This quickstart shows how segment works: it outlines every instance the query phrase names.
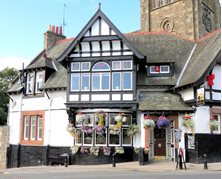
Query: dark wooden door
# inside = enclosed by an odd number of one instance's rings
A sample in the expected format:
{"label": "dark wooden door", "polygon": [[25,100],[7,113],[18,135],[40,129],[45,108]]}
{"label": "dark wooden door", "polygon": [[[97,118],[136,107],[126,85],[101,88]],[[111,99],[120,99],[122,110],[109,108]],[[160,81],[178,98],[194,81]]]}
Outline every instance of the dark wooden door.
{"label": "dark wooden door", "polygon": [[160,128],[155,127],[154,130],[154,155],[157,156],[166,156],[166,129],[162,128],[158,129]]}

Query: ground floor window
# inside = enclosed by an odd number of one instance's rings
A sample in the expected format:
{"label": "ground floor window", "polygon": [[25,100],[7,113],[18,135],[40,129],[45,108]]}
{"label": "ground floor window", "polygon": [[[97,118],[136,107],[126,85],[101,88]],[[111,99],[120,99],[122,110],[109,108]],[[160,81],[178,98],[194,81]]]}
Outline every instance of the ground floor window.
{"label": "ground floor window", "polygon": [[22,112],[21,125],[21,133],[22,131],[21,140],[21,144],[43,144],[43,136],[44,126],[43,128],[44,120],[44,112],[42,111],[30,111],[26,112]]}
{"label": "ground floor window", "polygon": [[132,137],[128,135],[128,131],[129,127],[132,123],[132,116],[131,114],[123,113],[108,113],[101,111],[99,111],[95,113],[80,113],[76,114],[75,120],[74,122],[76,127],[75,144],[75,145],[94,146],[132,146]]}

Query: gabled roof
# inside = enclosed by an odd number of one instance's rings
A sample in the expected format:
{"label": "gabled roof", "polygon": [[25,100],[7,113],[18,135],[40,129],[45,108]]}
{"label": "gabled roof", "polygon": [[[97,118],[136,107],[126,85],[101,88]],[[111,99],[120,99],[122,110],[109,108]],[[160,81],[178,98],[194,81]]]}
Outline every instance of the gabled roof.
{"label": "gabled roof", "polygon": [[209,34],[205,37],[197,41],[197,44],[193,54],[190,60],[185,68],[185,70],[181,77],[181,78],[176,87],[179,87],[187,85],[196,83],[198,81],[202,78],[204,79],[216,63],[217,60],[220,61],[221,45],[221,33],[220,29],[219,29],[210,34]]}
{"label": "gabled roof", "polygon": [[138,51],[135,47],[136,46],[131,45],[131,44],[127,39],[115,26],[101,10],[100,7],[97,12],[95,14],[86,25],[78,35],[75,39],[65,51],[62,56],[57,60],[60,62],[64,60],[64,59],[72,50],[83,37],[89,29],[95,22],[98,18],[102,18],[111,28],[117,35],[129,48],[139,59],[143,59],[144,57],[141,52]]}

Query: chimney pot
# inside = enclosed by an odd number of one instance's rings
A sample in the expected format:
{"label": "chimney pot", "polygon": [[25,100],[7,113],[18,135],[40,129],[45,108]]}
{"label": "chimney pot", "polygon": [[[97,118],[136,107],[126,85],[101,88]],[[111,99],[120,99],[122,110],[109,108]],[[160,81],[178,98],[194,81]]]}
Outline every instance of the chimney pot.
{"label": "chimney pot", "polygon": [[51,25],[48,26],[48,31],[51,31]]}
{"label": "chimney pot", "polygon": [[53,24],[51,31],[54,32],[55,32],[55,26]]}
{"label": "chimney pot", "polygon": [[64,34],[62,32],[62,26],[60,26],[59,33],[60,35]]}
{"label": "chimney pot", "polygon": [[60,27],[56,26],[56,34],[58,34],[59,28]]}

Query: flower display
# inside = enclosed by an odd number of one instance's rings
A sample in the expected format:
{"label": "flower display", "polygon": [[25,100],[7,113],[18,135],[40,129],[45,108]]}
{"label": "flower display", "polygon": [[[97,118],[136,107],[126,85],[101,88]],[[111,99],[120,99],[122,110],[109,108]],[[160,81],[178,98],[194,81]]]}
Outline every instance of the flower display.
{"label": "flower display", "polygon": [[70,147],[71,152],[74,156],[79,150],[79,146],[75,145],[74,145]]}
{"label": "flower display", "polygon": [[99,147],[97,146],[92,146],[92,148],[91,146],[89,150],[90,152],[90,153],[95,155],[96,156],[100,155],[99,154]]}
{"label": "flower display", "polygon": [[104,126],[104,125],[106,114],[103,110],[101,110],[97,112],[96,115],[98,122],[98,126]]}
{"label": "flower display", "polygon": [[133,149],[136,154],[140,153],[139,152],[139,147],[134,147]]}
{"label": "flower display", "polygon": [[116,116],[115,117],[115,121],[118,123],[116,124],[118,128],[121,128],[122,127],[122,123],[126,122],[127,120],[127,116],[126,118],[125,113],[120,113]]}
{"label": "flower display", "polygon": [[85,133],[86,134],[92,134],[94,130],[93,129],[92,127],[86,126],[82,125],[84,126],[81,126],[81,131]]}
{"label": "flower display", "polygon": [[111,126],[110,129],[109,133],[112,135],[119,135],[120,132],[120,128],[115,125],[113,126]]}
{"label": "flower display", "polygon": [[129,137],[134,135],[139,132],[139,127],[137,125],[133,124],[132,125],[131,124],[127,130],[127,136],[129,136]]}
{"label": "flower display", "polygon": [[89,153],[89,147],[83,146],[80,148],[80,152],[83,153]]}
{"label": "flower display", "polygon": [[144,119],[143,123],[145,128],[148,127],[155,127],[155,122],[153,121],[151,116],[145,116]]}
{"label": "flower display", "polygon": [[66,129],[70,134],[70,136],[71,134],[74,138],[76,134],[76,129],[72,123],[69,123],[66,128]]}
{"label": "flower display", "polygon": [[149,146],[147,145],[144,149],[144,153],[147,154],[148,154],[149,150]]}
{"label": "flower display", "polygon": [[193,126],[192,117],[193,116],[186,114],[183,116],[183,120],[182,125],[187,128],[192,128]]}
{"label": "flower display", "polygon": [[81,123],[88,118],[84,115],[85,114],[79,113],[76,115],[76,121],[77,123]]}
{"label": "flower display", "polygon": [[219,122],[216,120],[211,118],[210,121],[210,127],[211,131],[219,129],[218,128]]}
{"label": "flower display", "polygon": [[104,146],[103,149],[104,156],[105,155],[109,156],[111,152],[111,148],[106,146]]}
{"label": "flower display", "polygon": [[105,128],[106,130],[105,126],[101,126],[98,125],[94,126],[94,129],[98,135],[103,135],[105,132]]}
{"label": "flower display", "polygon": [[162,116],[164,115],[160,116],[156,123],[156,124],[158,127],[159,128],[169,127],[170,125],[170,120],[164,116]]}
{"label": "flower display", "polygon": [[124,148],[119,146],[116,146],[115,149],[115,153],[118,154],[123,154],[124,152]]}

